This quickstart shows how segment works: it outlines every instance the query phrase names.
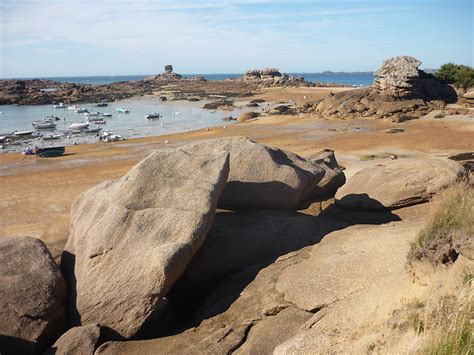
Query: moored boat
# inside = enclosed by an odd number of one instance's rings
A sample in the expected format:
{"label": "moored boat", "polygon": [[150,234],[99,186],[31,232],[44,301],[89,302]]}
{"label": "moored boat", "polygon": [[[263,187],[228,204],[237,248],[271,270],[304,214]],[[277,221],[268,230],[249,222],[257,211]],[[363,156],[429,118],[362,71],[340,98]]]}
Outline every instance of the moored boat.
{"label": "moored boat", "polygon": [[96,117],[100,116],[100,112],[87,112],[83,114],[85,115],[83,116],[90,117]]}
{"label": "moored boat", "polygon": [[66,107],[69,109],[67,110],[75,110],[79,108],[75,105],[73,105],[71,106]]}
{"label": "moored boat", "polygon": [[100,102],[96,104],[96,107],[107,107],[108,105],[108,103],[104,102]]}
{"label": "moored boat", "polygon": [[56,135],[43,136],[42,139],[45,140],[55,140],[61,138],[61,135],[59,134],[54,134]]}
{"label": "moored boat", "polygon": [[80,109],[76,109],[75,112],[80,114],[81,113],[87,113],[88,111],[88,109],[84,108],[78,108]]}
{"label": "moored boat", "polygon": [[84,133],[97,133],[101,131],[102,129],[103,128],[98,126],[94,128],[90,128],[86,130],[84,130]]}
{"label": "moored boat", "polygon": [[106,124],[106,120],[102,119],[100,120],[95,120],[94,122],[97,124]]}
{"label": "moored boat", "polygon": [[112,115],[112,113],[102,113],[101,115],[104,117],[111,117]]}
{"label": "moored boat", "polygon": [[26,136],[30,135],[35,131],[29,130],[26,130],[22,131],[15,131],[14,134],[16,136]]}
{"label": "moored boat", "polygon": [[160,119],[162,117],[161,114],[154,112],[150,113],[149,112],[146,116],[145,114],[145,118],[150,120],[155,119]]}
{"label": "moored boat", "polygon": [[36,155],[43,158],[48,157],[54,157],[61,156],[63,155],[65,151],[65,147],[63,146],[59,147],[55,147],[41,148],[36,149]]}
{"label": "moored boat", "polygon": [[81,130],[85,129],[89,127],[90,123],[86,122],[84,122],[79,123],[72,123],[67,126],[69,129],[74,130]]}
{"label": "moored boat", "polygon": [[60,109],[68,107],[63,103],[60,103],[58,104],[53,105],[54,110],[55,109]]}
{"label": "moored boat", "polygon": [[52,129],[56,128],[56,123],[52,121],[36,121],[31,124],[36,128],[34,129]]}
{"label": "moored boat", "polygon": [[118,108],[115,110],[119,113],[129,113],[129,110],[127,109],[122,108]]}
{"label": "moored boat", "polygon": [[92,122],[96,121],[100,121],[104,119],[103,118],[99,116],[93,115],[92,116],[88,116],[87,119],[87,121]]}

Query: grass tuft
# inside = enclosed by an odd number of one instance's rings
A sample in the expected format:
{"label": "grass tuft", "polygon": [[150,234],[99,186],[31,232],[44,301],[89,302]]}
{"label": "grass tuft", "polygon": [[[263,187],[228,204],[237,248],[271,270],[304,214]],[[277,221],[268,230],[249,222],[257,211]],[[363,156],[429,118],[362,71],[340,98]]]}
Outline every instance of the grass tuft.
{"label": "grass tuft", "polygon": [[420,260],[427,259],[435,264],[440,262],[444,264],[455,261],[459,252],[454,246],[458,248],[464,244],[468,244],[469,239],[474,236],[474,189],[465,183],[459,183],[438,194],[433,201],[435,205],[433,212],[426,226],[419,234],[415,243],[412,244],[411,250],[409,256],[409,260],[416,259]]}

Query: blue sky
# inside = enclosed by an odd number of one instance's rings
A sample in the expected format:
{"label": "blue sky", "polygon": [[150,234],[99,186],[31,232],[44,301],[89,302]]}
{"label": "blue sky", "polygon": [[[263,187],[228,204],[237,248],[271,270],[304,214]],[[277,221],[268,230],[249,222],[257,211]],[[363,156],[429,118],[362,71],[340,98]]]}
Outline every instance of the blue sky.
{"label": "blue sky", "polygon": [[474,25],[473,0],[328,1],[253,0],[207,1],[133,0],[0,0],[0,77],[148,74],[161,72],[164,64],[173,64],[178,73],[237,73],[253,68],[272,66],[287,72],[352,71],[367,71],[376,69],[388,57],[405,54],[414,56],[421,60],[424,68],[435,68],[446,62],[456,62],[473,66],[473,41]]}

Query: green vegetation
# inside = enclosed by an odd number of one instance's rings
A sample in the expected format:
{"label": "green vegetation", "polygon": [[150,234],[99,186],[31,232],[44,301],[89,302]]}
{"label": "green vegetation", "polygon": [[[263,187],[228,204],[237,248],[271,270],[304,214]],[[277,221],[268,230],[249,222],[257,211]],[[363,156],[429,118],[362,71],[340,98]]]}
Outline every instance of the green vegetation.
{"label": "green vegetation", "polygon": [[472,297],[461,304],[457,304],[455,308],[451,309],[451,317],[447,317],[452,321],[444,321],[443,326],[438,327],[436,335],[433,335],[428,338],[425,346],[420,353],[428,355],[474,354],[474,327],[471,320],[474,319],[474,312]]}
{"label": "green vegetation", "polygon": [[464,88],[462,89],[466,90],[474,85],[474,68],[464,65],[459,65],[451,63],[443,64],[440,69],[436,72],[435,76],[439,79],[447,83],[452,84],[457,87]]}
{"label": "green vegetation", "polygon": [[422,249],[435,246],[441,247],[452,241],[452,238],[461,235],[468,239],[474,236],[474,190],[468,185],[464,183],[460,183],[445,190],[437,196],[436,206],[428,223],[418,236],[416,243],[412,248]]}
{"label": "green vegetation", "polygon": [[463,284],[465,285],[469,285],[470,283],[474,283],[474,271],[470,270],[465,270],[463,276]]}

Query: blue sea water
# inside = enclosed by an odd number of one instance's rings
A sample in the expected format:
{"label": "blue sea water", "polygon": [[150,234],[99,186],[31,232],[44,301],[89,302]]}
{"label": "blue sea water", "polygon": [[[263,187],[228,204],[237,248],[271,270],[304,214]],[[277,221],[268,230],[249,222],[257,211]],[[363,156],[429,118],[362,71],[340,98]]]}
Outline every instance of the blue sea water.
{"label": "blue sea water", "polygon": [[[330,83],[359,86],[368,86],[372,84],[373,80],[373,74],[370,72],[356,72],[352,73],[338,72],[325,72],[321,73],[290,73],[290,75],[298,76],[302,76],[309,82]],[[115,76],[82,76],[60,77],[50,77],[42,78],[62,82],[67,82],[82,83],[98,85],[103,85],[115,82],[140,80],[150,76],[151,75],[119,75]],[[231,78],[236,78],[243,75],[238,73],[234,73],[232,74],[184,74],[183,77],[203,76],[206,80],[223,80]]]}

